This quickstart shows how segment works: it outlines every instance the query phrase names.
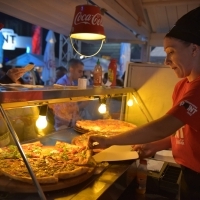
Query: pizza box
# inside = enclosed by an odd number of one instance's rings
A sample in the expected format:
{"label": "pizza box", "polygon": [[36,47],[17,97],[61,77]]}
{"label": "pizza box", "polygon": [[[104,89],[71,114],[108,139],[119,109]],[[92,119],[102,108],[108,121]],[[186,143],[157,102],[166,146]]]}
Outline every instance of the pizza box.
{"label": "pizza box", "polygon": [[132,149],[131,145],[114,145],[104,150],[99,153],[96,154],[92,157],[94,158],[96,162],[109,161],[115,161],[130,160],[139,158],[139,156],[137,152],[132,150]]}

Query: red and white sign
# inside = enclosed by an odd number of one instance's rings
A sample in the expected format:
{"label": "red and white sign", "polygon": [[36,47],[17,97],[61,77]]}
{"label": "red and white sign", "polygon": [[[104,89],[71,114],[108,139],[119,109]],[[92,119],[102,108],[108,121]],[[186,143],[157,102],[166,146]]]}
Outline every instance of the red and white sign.
{"label": "red and white sign", "polygon": [[76,7],[76,9],[75,13],[72,27],[71,34],[80,33],[93,33],[105,35],[103,25],[103,21],[100,9],[99,7],[91,5],[80,5]]}
{"label": "red and white sign", "polygon": [[103,22],[102,23],[102,18],[101,14],[98,13],[94,15],[88,14],[89,15],[83,14],[81,13],[83,12],[79,12],[75,17],[74,21],[74,25],[78,25],[83,23],[84,24],[88,24],[102,26]]}

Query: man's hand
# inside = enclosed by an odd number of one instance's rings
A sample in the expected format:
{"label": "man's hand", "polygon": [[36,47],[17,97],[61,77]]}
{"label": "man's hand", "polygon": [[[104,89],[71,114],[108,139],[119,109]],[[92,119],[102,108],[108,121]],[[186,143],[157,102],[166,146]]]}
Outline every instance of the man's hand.
{"label": "man's hand", "polygon": [[152,146],[153,144],[151,143],[147,143],[149,144],[134,145],[133,144],[132,148],[134,151],[138,151],[138,154],[140,158],[146,158],[151,157],[157,152],[154,152],[154,147]]}
{"label": "man's hand", "polygon": [[167,149],[171,148],[171,138],[170,136],[165,138],[164,139],[149,143],[137,145],[133,145],[132,148],[134,151],[138,151],[139,157],[142,158],[146,158],[154,156],[156,153],[156,152]]}
{"label": "man's hand", "polygon": [[25,74],[26,70],[25,68],[15,68],[8,70],[8,72],[6,74],[15,84],[18,80],[20,78]]}
{"label": "man's hand", "polygon": [[109,147],[108,142],[107,144],[108,139],[107,137],[99,136],[90,136],[88,140],[88,147],[91,149],[104,149]]}

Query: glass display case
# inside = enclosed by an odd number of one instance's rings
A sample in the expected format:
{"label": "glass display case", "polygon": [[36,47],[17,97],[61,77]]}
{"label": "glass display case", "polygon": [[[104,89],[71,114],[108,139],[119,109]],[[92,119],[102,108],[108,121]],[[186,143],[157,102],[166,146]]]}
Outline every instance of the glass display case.
{"label": "glass display case", "polygon": [[[135,63],[131,62],[127,64],[126,74],[125,81],[125,86],[133,88],[135,91],[134,96],[138,101],[138,105],[137,103],[128,109],[127,113],[126,120],[133,123],[137,125],[137,126],[142,125],[150,121],[157,119],[161,117],[171,108],[172,104],[172,95],[175,84],[179,81],[175,75],[171,74],[171,70],[168,66],[151,63]],[[140,111],[143,110],[143,112]]]}
{"label": "glass display case", "polygon": [[[67,180],[55,185],[43,185],[38,183],[35,173],[32,169],[22,147],[22,144],[25,144],[40,141],[43,145],[48,146],[54,145],[58,140],[70,143],[73,138],[80,134],[74,127],[74,125],[77,119],[107,119],[110,118],[124,120],[126,115],[126,102],[128,97],[135,91],[131,88],[126,88],[114,87],[110,88],[104,87],[90,87],[86,89],[78,89],[77,87],[63,86],[58,87],[42,86],[28,86],[8,84],[0,86],[0,104],[1,118],[0,143],[1,147],[10,145],[14,145],[19,151],[21,158],[25,164],[31,177],[33,184],[24,183],[2,176],[0,180],[0,195],[10,195],[10,199],[16,199],[17,193],[21,199],[26,198],[31,195],[33,199],[49,199],[49,193],[56,198],[63,197],[63,199],[79,199],[83,198],[90,193],[93,195],[92,199],[103,198],[108,194],[104,193],[122,176],[131,162],[114,163],[102,174],[94,176],[94,172],[93,171],[86,176],[77,178],[73,183]],[[70,122],[67,124],[55,127],[55,120],[52,114],[53,106],[60,104],[71,103],[75,102],[79,104],[83,103],[84,106],[79,109],[79,118],[73,116]],[[41,113],[43,107],[49,108],[45,112],[48,119],[47,128],[43,129],[44,130],[36,128],[36,121]],[[101,104],[105,104],[106,111],[99,109]],[[66,112],[65,108],[61,106],[59,113]],[[69,190],[68,188],[72,186]]]}

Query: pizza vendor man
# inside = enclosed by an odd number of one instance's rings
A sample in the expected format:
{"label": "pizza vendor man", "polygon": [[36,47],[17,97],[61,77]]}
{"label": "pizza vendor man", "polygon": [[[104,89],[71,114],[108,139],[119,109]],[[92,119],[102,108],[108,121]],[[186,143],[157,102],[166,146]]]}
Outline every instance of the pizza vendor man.
{"label": "pizza vendor man", "polygon": [[[140,157],[150,157],[160,150],[172,148],[173,156],[175,160],[182,167],[182,174],[180,186],[180,200],[193,200],[200,199],[200,7],[199,7],[189,12],[179,19],[171,30],[166,35],[164,39],[164,49],[166,53],[166,63],[175,73],[180,80],[175,86],[172,97],[173,101],[173,107],[162,117],[149,123],[120,135],[114,136],[110,138],[94,136],[90,136],[88,145],[92,148],[106,148],[112,145],[130,145],[135,144],[135,150],[140,150]],[[92,146],[96,143],[99,145]]]}
{"label": "pizza vendor man", "polygon": [[[80,110],[85,108],[84,107],[86,106],[87,102],[78,102],[80,103],[72,102],[65,102],[67,103],[50,104],[49,107],[53,110],[54,116],[54,126],[56,130],[58,130],[69,127],[73,127],[75,124],[77,120],[81,119],[80,112]],[[56,84],[64,85],[69,86],[75,86],[77,81],[79,77],[80,79],[83,75],[84,65],[82,61],[78,59],[72,58],[68,63],[68,73],[66,74],[57,81]]]}

